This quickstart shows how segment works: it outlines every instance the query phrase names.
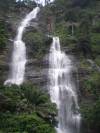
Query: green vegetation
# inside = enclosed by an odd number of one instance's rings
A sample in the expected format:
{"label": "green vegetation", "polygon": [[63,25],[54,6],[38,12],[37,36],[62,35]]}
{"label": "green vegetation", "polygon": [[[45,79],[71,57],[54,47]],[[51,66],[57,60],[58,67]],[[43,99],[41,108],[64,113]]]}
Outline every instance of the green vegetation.
{"label": "green vegetation", "polygon": [[82,116],[84,119],[83,118],[83,123],[85,127],[85,130],[83,127],[84,132],[88,133],[89,131],[89,133],[94,132],[99,133],[100,129],[100,99],[95,102],[86,104],[84,104],[82,105],[81,110]]}
{"label": "green vegetation", "polygon": [[53,125],[55,122],[56,109],[54,104],[51,104],[49,97],[49,95],[45,92],[39,89],[39,88],[32,85],[25,85],[18,87],[19,86],[14,86],[8,87],[0,86],[0,129],[1,133],[33,133],[31,132],[40,133],[55,133],[55,131]]}
{"label": "green vegetation", "polygon": [[[81,93],[82,99],[81,97],[81,102],[80,107],[82,116],[83,126],[86,126],[84,127],[83,128],[84,132],[89,133],[94,132],[99,133],[100,128],[99,124],[100,126],[100,112],[99,114],[100,110],[100,73],[96,71],[91,68],[91,70],[89,65],[89,63],[86,67],[86,65],[83,66],[85,70],[86,68],[89,73],[87,74],[89,75],[85,75],[84,78],[84,79],[81,84],[82,84]],[[81,79],[82,81],[82,78]]]}
{"label": "green vegetation", "polygon": [[[24,35],[23,40],[25,40],[27,46],[28,56],[38,59],[42,58],[48,51],[50,46],[51,40],[48,40],[45,36],[47,33],[47,20],[50,16],[53,20],[53,32],[54,36],[59,36],[61,41],[62,47],[70,49],[71,53],[75,55],[79,60],[79,64],[78,68],[79,68],[80,91],[81,95],[80,102],[80,108],[82,116],[83,125],[84,133],[99,133],[100,129],[100,72],[93,67],[86,59],[92,59],[96,65],[100,68],[100,1],[98,0],[55,0],[54,3],[43,8],[41,8],[41,12],[39,24],[36,28],[31,27]],[[15,86],[7,87],[1,86],[0,89],[0,133],[33,133],[31,132],[38,133],[54,133],[54,124],[56,123],[54,118],[56,113],[55,105],[51,104],[48,93],[42,91],[35,86],[25,84],[20,87]],[[9,39],[7,33],[6,24],[7,18],[5,17],[10,10],[10,16],[14,12],[13,17],[9,18],[15,22],[19,13],[17,11],[24,7],[25,8],[31,9],[35,4],[28,0],[20,1],[17,3],[13,0],[0,0],[0,52],[5,51],[7,44],[7,39]],[[26,7],[25,2],[28,2]],[[42,27],[42,22],[43,24],[44,27]],[[13,32],[12,30],[8,32]]]}
{"label": "green vegetation", "polygon": [[8,35],[7,34],[7,30],[5,25],[5,21],[1,20],[3,21],[0,21],[0,50],[4,49],[7,43],[7,39]]}
{"label": "green vegetation", "polygon": [[46,49],[47,47],[45,41],[45,39],[43,33],[35,30],[34,32],[34,28],[33,31],[27,32],[24,37],[25,39],[25,41],[28,49],[29,46],[30,51],[29,55],[31,55],[33,57],[39,58],[45,54],[46,53]]}

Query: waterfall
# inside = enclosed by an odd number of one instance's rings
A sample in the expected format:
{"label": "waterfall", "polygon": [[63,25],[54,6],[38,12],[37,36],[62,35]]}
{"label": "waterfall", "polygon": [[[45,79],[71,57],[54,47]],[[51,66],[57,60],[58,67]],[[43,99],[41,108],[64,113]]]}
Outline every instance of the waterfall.
{"label": "waterfall", "polygon": [[72,74],[71,74],[73,67],[71,59],[65,53],[61,51],[59,38],[57,37],[53,37],[53,42],[50,49],[49,60],[49,76],[50,82],[49,89],[52,103],[56,103],[58,110],[58,126],[56,129],[57,133],[77,133],[79,132],[80,122],[81,117],[79,112],[79,108],[77,98],[76,88],[73,81],[72,80]]}
{"label": "waterfall", "polygon": [[14,42],[14,46],[12,56],[11,69],[9,78],[4,83],[4,85],[13,84],[19,85],[23,83],[24,79],[25,69],[25,65],[27,60],[26,59],[26,48],[25,44],[22,39],[23,33],[25,29],[29,24],[29,23],[31,20],[36,18],[37,14],[39,11],[40,10],[39,7],[37,7],[31,11],[23,20],[18,28],[17,34],[15,39]]}
{"label": "waterfall", "polygon": [[44,6],[53,2],[55,1],[53,0],[34,0],[36,3],[41,5]]}

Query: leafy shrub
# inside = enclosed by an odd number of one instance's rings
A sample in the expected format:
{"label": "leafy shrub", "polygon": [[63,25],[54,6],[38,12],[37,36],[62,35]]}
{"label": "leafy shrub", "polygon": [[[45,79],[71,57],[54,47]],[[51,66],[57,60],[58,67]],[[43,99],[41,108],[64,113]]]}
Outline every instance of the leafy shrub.
{"label": "leafy shrub", "polygon": [[55,133],[55,131],[53,127],[53,122],[50,121],[55,119],[54,117],[56,114],[56,107],[50,101],[49,96],[48,94],[37,87],[32,85],[24,85],[19,87],[14,85],[10,87],[4,86],[0,86],[0,129],[1,133],[33,133],[31,132],[38,133]]}
{"label": "leafy shrub", "polygon": [[86,129],[88,129],[84,132],[88,133],[93,132],[99,133],[100,129],[100,99],[98,100],[94,103],[93,102],[91,107],[91,104],[85,104],[81,106],[81,112],[83,120],[83,122],[85,126]]}

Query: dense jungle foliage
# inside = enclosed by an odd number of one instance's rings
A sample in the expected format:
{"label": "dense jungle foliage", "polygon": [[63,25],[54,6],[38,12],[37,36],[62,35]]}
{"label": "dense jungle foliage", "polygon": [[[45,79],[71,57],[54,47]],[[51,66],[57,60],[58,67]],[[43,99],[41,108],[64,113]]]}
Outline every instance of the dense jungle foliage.
{"label": "dense jungle foliage", "polygon": [[[41,21],[40,26],[45,26],[45,28],[38,30],[29,30],[29,32],[25,33],[24,38],[26,39],[27,45],[29,44],[34,52],[34,54],[30,56],[41,59],[39,58],[45,55],[43,54],[48,52],[49,46],[48,42],[45,38],[44,33],[47,33],[59,36],[60,37],[62,46],[66,53],[74,55],[77,61],[79,84],[79,99],[80,111],[82,116],[82,120],[81,129],[83,133],[100,133],[100,1],[98,0],[55,0],[54,3],[46,5],[43,9],[41,6],[42,13],[42,17]],[[56,123],[55,118],[57,111],[55,105],[50,102],[50,99],[48,93],[40,90],[42,89],[34,85],[26,84],[19,87],[15,86],[7,87],[2,85],[2,70],[7,69],[2,66],[2,62],[0,59],[0,65],[1,63],[0,72],[1,76],[0,81],[0,133],[33,133],[31,132],[38,133],[55,133],[54,126]],[[19,9],[25,8],[29,10],[36,6],[36,3],[29,0],[25,0],[17,2],[14,0],[0,0],[0,56],[4,55],[8,47],[8,41],[11,36],[16,32],[10,28],[8,21],[9,20],[8,13],[12,17],[15,22],[18,17]],[[48,17],[52,18],[51,19],[52,29],[48,31],[47,22]],[[42,23],[43,20],[44,25]],[[14,14],[11,13],[14,12]]]}

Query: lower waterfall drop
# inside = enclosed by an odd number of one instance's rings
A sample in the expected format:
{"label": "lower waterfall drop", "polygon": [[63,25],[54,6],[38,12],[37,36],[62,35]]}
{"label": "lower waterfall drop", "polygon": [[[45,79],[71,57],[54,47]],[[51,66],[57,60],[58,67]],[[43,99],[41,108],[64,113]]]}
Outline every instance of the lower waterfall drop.
{"label": "lower waterfall drop", "polygon": [[71,73],[73,68],[72,62],[69,57],[65,53],[61,51],[60,46],[60,42],[59,37],[53,37],[53,42],[50,49],[49,60],[49,78],[50,82],[49,89],[52,103],[56,103],[58,111],[58,126],[56,129],[57,133],[79,133],[80,124],[81,116],[79,112],[79,108],[77,98],[76,88],[73,81],[72,82],[72,77]]}
{"label": "lower waterfall drop", "polygon": [[23,20],[18,28],[17,36],[16,37],[14,41],[14,45],[11,64],[11,69],[10,74],[8,80],[7,79],[4,83],[4,85],[9,85],[14,84],[19,85],[23,83],[24,79],[25,69],[25,65],[27,61],[26,58],[26,48],[25,44],[22,39],[23,33],[25,29],[29,24],[31,20],[36,18],[37,16],[37,14],[39,11],[40,10],[39,7],[37,7],[31,11],[28,15],[27,14],[24,20],[23,18]]}

